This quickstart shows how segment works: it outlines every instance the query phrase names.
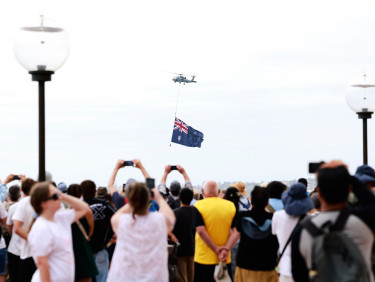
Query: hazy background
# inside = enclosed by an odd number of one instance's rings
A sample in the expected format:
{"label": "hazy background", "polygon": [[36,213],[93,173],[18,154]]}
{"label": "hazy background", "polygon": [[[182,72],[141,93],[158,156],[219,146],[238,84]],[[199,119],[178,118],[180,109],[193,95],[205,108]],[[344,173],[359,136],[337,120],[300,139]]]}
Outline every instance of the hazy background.
{"label": "hazy background", "polygon": [[[220,1],[197,0],[187,1],[166,0],[156,1],[147,0],[129,1],[112,0],[98,1],[13,0],[0,2],[0,179],[4,180],[9,173],[21,173],[36,178],[38,169],[38,85],[16,60],[13,51],[14,37],[18,28],[27,25],[38,25],[41,14],[54,20],[67,30],[70,41],[70,57],[46,85],[46,165],[56,181],[70,183],[91,179],[105,186],[118,158],[129,159],[140,158],[151,175],[159,180],[166,164],[182,164],[195,185],[206,179],[256,181],[284,180],[312,176],[307,173],[307,162],[313,161],[341,159],[348,163],[352,173],[362,161],[362,122],[345,102],[345,89],[350,82],[366,72],[370,80],[375,74],[375,3],[371,1],[317,1],[277,0],[256,1],[242,0]],[[173,75],[165,71],[197,75],[197,84],[181,85],[177,116],[206,136],[201,148],[189,148],[174,144],[170,147],[178,86],[172,82]],[[375,161],[375,120],[368,121],[369,165]],[[142,180],[140,171],[126,167],[118,176],[117,186],[131,176]],[[174,171],[169,180],[182,178]]]}

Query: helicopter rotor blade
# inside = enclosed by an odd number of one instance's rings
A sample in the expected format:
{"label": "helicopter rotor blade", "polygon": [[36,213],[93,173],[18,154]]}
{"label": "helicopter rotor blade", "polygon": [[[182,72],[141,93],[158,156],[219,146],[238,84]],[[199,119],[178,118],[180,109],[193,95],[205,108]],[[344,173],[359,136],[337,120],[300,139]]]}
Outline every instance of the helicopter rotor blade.
{"label": "helicopter rotor blade", "polygon": [[165,73],[169,73],[178,75],[182,76],[184,74],[182,73],[177,73],[164,71]]}

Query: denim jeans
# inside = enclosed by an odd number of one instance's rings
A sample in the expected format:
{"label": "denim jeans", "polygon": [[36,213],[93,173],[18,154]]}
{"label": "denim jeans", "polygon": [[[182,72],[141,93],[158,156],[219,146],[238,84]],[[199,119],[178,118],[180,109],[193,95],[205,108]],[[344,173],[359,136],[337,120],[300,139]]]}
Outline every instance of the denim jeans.
{"label": "denim jeans", "polygon": [[0,275],[5,275],[6,273],[7,254],[7,252],[6,248],[2,248],[4,249],[0,249]]}
{"label": "denim jeans", "polygon": [[95,259],[95,260],[99,273],[96,277],[96,281],[99,282],[105,282],[107,278],[109,265],[108,252],[104,249],[93,255]]}

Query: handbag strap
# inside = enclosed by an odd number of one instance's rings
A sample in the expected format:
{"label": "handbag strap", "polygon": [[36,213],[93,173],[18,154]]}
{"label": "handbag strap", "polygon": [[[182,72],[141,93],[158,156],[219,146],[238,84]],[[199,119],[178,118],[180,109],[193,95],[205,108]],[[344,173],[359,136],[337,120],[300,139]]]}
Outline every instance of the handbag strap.
{"label": "handbag strap", "polygon": [[87,241],[91,241],[90,240],[89,236],[88,236],[86,231],[82,224],[81,224],[79,220],[76,221],[76,222],[83,235]]}
{"label": "handbag strap", "polygon": [[307,214],[304,214],[300,216],[296,225],[292,231],[282,251],[280,255],[277,260],[277,264],[278,264],[282,257],[287,247],[292,240],[294,236],[295,232],[296,229],[298,225],[303,219],[306,215]]}

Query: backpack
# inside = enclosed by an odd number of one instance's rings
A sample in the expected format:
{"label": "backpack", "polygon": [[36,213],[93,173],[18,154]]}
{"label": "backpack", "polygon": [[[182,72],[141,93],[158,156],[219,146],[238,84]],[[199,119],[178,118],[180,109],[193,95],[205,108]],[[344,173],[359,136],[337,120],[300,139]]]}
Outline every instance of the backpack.
{"label": "backpack", "polygon": [[167,204],[169,205],[172,210],[176,209],[180,207],[180,201],[177,199],[175,199],[171,196],[169,196],[167,200]]}
{"label": "backpack", "polygon": [[243,217],[241,221],[241,226],[244,233],[250,238],[256,240],[264,239],[270,235],[272,230],[272,228],[271,223],[272,223],[271,219],[267,219],[261,226],[258,225],[253,218],[249,217]]}
{"label": "backpack", "polygon": [[245,205],[240,199],[239,202],[243,208],[246,208],[244,209],[249,210],[251,205],[249,199],[245,199],[247,200],[247,202]]}
{"label": "backpack", "polygon": [[365,261],[360,251],[355,243],[343,231],[345,225],[350,213],[349,209],[345,208],[340,213],[337,219],[333,224],[330,220],[326,222],[319,228],[314,224],[313,224],[310,217],[301,224],[311,235],[313,237],[312,256],[312,267],[309,274],[310,278],[310,281],[325,282],[350,282],[348,281],[365,282],[370,281],[369,275]]}

